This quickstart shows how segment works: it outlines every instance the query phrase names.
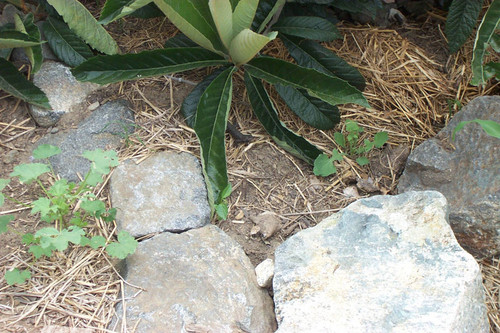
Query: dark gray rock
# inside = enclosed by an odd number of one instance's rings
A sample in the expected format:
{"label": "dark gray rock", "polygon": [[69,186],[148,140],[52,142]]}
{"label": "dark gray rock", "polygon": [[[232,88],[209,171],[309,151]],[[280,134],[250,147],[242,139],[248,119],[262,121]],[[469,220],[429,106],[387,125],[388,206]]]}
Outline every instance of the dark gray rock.
{"label": "dark gray rock", "polygon": [[434,191],[409,192],[396,196],[377,196],[357,201],[341,211],[324,220],[315,227],[301,231],[284,242],[275,252],[274,298],[279,332],[452,332],[488,333],[489,329],[480,269],[473,257],[459,246],[447,221],[447,206],[445,197]]}
{"label": "dark gray rock", "polygon": [[33,83],[41,89],[48,97],[52,110],[49,110],[36,106],[30,104],[29,111],[39,126],[45,127],[49,127],[55,124],[65,113],[72,112],[76,112],[84,110],[82,104],[88,95],[102,87],[99,85],[86,82],[78,82],[71,73],[70,68],[60,63],[51,61],[47,61],[42,64],[41,69],[33,76]]}
{"label": "dark gray rock", "polygon": [[123,136],[130,135],[134,129],[134,117],[128,103],[123,100],[118,100],[106,103],[97,109],[88,117],[78,125],[78,128],[67,133],[49,134],[40,140],[37,144],[49,144],[57,146],[61,148],[62,152],[61,154],[51,157],[50,160],[56,173],[65,178],[71,181],[79,181],[78,172],[83,178],[90,169],[90,162],[81,156],[84,151],[90,150],[94,150],[98,148],[105,150],[112,149],[116,149],[120,146]]}
{"label": "dark gray rock", "polygon": [[451,141],[451,134],[453,130],[460,121],[468,121],[476,118],[500,122],[500,96],[489,96],[476,98],[463,108],[437,136],[426,141],[416,148],[411,154],[408,159],[405,170],[399,181],[398,189],[400,193],[413,190],[435,190],[441,192],[448,200],[450,207],[450,224],[460,244],[468,251],[478,258],[490,257],[500,252],[500,140],[487,135],[478,124],[472,123],[465,126],[461,131],[457,132],[455,141]]}
{"label": "dark gray rock", "polygon": [[[126,300],[126,321],[130,328],[135,327],[135,332],[215,332],[219,333],[230,332],[273,332],[276,326],[274,317],[272,301],[266,291],[258,287],[253,267],[240,246],[216,226],[210,225],[202,228],[188,231],[181,234],[163,233],[140,243],[135,253],[126,259],[126,282],[124,292]],[[118,328],[123,315],[122,303],[117,306]],[[138,290],[130,286],[138,286],[145,289],[137,294]]]}
{"label": "dark gray rock", "polygon": [[127,161],[115,169],[110,183],[112,206],[118,209],[116,219],[119,229],[125,230],[135,237],[141,236],[146,234],[166,231],[177,232],[204,226],[210,223],[210,209],[207,198],[207,193],[199,161],[192,155],[187,153],[159,152],[137,165],[132,161]]}

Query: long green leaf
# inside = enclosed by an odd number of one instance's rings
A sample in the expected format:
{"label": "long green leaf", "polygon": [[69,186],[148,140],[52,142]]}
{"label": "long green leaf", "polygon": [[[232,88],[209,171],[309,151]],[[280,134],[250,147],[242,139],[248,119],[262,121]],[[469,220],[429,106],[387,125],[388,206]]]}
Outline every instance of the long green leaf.
{"label": "long green leaf", "polygon": [[225,59],[218,55],[202,48],[197,47],[195,48],[181,48],[161,49],[149,51],[144,51],[137,54],[116,55],[108,56],[98,56],[88,60],[72,70],[73,75],[80,81],[88,81],[101,84],[104,84],[134,79],[161,75],[203,67],[219,65],[228,63]]}
{"label": "long green leaf", "polygon": [[166,41],[164,45],[164,48],[173,48],[192,47],[197,47],[198,45],[187,37],[187,36],[181,33],[178,33],[178,34],[171,38]]}
{"label": "long green leaf", "polygon": [[107,0],[103,8],[99,19],[99,23],[104,25],[110,23],[130,14],[139,9],[147,5],[154,0]]}
{"label": "long green leaf", "polygon": [[256,12],[259,0],[241,0],[237,5],[232,16],[233,32],[233,37],[245,29],[250,29]]}
{"label": "long green leaf", "polygon": [[306,91],[297,89],[290,86],[284,86],[277,84],[275,88],[279,94],[292,111],[308,124],[319,129],[325,130],[333,128],[340,120],[340,116],[338,108],[309,95]]}
{"label": "long green leaf", "polygon": [[212,82],[215,78],[225,70],[225,68],[219,68],[209,75],[204,78],[201,82],[196,85],[186,98],[185,96],[183,103],[181,107],[181,112],[183,115],[188,126],[192,128],[194,127],[198,105],[201,98],[206,89]]}
{"label": "long green leaf", "polygon": [[251,75],[265,80],[273,84],[280,84],[306,90],[311,95],[319,98],[332,105],[348,103],[354,103],[369,108],[370,106],[365,98],[360,91],[345,81],[341,79],[327,75],[316,70],[303,67],[278,59],[270,57],[257,57],[246,64],[245,68]]}
{"label": "long green leaf", "polygon": [[478,29],[476,36],[473,53],[472,66],[473,77],[471,83],[473,85],[483,84],[488,80],[488,76],[483,67],[483,59],[488,45],[500,23],[500,0],[494,0],[488,9]]}
{"label": "long green leaf", "polygon": [[233,62],[238,66],[246,63],[250,60],[270,41],[276,38],[278,32],[272,32],[267,36],[260,34],[254,32],[249,29],[245,29],[233,38],[230,46],[229,53]]}
{"label": "long green leaf", "polygon": [[61,60],[72,67],[77,66],[86,60],[92,58],[94,55],[89,47],[77,35],[73,33],[65,23],[49,16],[48,18],[43,24],[44,34],[54,54]]}
{"label": "long green leaf", "polygon": [[248,97],[253,110],[256,115],[266,130],[277,144],[288,152],[312,165],[317,156],[321,154],[320,150],[303,138],[297,135],[285,127],[283,123],[279,120],[278,115],[270,98],[263,86],[262,82],[258,79],[251,76],[246,70],[245,75],[245,85],[247,89]]}
{"label": "long green leaf", "polygon": [[451,53],[455,53],[465,42],[470,35],[473,29],[474,28],[482,6],[483,0],[453,0],[446,19],[445,31],[448,41],[448,46]]}
{"label": "long green leaf", "polygon": [[93,48],[103,53],[110,55],[118,53],[119,49],[117,44],[104,28],[96,21],[92,15],[81,3],[76,0],[46,0],[50,5],[54,7],[68,25],[75,33],[89,44]]}
{"label": "long green leaf", "polygon": [[222,45],[212,21],[211,16],[206,13],[208,2],[202,3],[196,0],[154,0],[154,2],[173,24],[188,37],[199,45],[213,52],[223,55],[225,49]]}
{"label": "long green leaf", "polygon": [[17,31],[3,31],[0,37],[0,49],[6,48],[10,48],[25,47],[34,46],[42,44],[42,42],[35,40],[25,33]]}
{"label": "long green leaf", "polygon": [[491,120],[473,119],[475,120],[467,121],[461,121],[455,128],[452,133],[452,139],[454,142],[455,138],[455,134],[460,130],[466,125],[470,123],[475,123],[479,124],[484,131],[490,136],[500,139],[500,123],[499,123],[495,121]]}
{"label": "long green leaf", "polygon": [[254,19],[252,23],[252,30],[257,31],[255,32],[261,33],[265,29],[267,24],[271,21],[272,17],[285,5],[286,0],[260,0],[258,7],[256,11]]}
{"label": "long green leaf", "polygon": [[219,35],[225,47],[229,50],[229,46],[233,37],[232,11],[231,7],[231,3],[227,0],[209,0],[209,5],[211,13],[213,19]]}
{"label": "long green leaf", "polygon": [[232,74],[237,68],[233,66],[225,70],[215,78],[205,90],[199,102],[194,128],[201,146],[201,159],[205,178],[207,185],[208,198],[213,212],[214,206],[223,202],[221,194],[228,185],[227,170],[225,152],[225,133],[228,115],[230,107],[232,94]]}
{"label": "long green leaf", "polygon": [[0,89],[5,91],[12,95],[32,104],[40,106],[40,107],[50,109],[51,107],[45,94],[37,87],[23,76],[16,68],[16,67],[6,60],[0,57]]}
{"label": "long green leaf", "polygon": [[[22,21],[19,16],[15,14],[16,27],[18,27],[18,30],[29,35],[31,38],[40,42],[42,37],[38,28],[34,23],[33,18],[33,13],[28,13]],[[42,50],[41,45],[36,45],[32,46],[23,48],[30,61],[33,73],[36,73],[40,68],[42,64],[43,60]]]}
{"label": "long green leaf", "polygon": [[281,34],[280,38],[286,46],[292,57],[296,60],[298,64],[304,67],[312,68],[329,75],[334,75],[348,82],[353,86],[362,91],[365,87],[365,82],[364,78],[358,70],[350,65],[344,60],[336,55],[331,51],[314,41],[295,38]]}
{"label": "long green leaf", "polygon": [[341,39],[342,37],[336,26],[327,20],[322,18],[309,16],[289,16],[281,19],[273,26],[273,30],[286,34],[303,38],[321,41],[331,41],[335,39]]}

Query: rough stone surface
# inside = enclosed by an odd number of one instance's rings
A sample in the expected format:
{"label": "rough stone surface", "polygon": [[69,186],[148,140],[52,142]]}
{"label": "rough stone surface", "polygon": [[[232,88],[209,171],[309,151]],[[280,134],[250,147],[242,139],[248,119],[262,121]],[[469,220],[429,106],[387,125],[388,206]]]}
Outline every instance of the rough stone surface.
{"label": "rough stone surface", "polygon": [[[276,326],[274,318],[272,301],[266,291],[258,287],[252,265],[240,246],[216,226],[210,225],[202,228],[188,231],[180,234],[164,233],[140,243],[135,253],[126,259],[126,282],[146,289],[133,298],[138,291],[125,283],[126,310],[127,323],[131,328],[139,321],[135,332],[207,332],[215,333],[231,332],[273,332]],[[117,309],[117,315],[122,319],[121,302]]]}
{"label": "rough stone surface", "polygon": [[41,89],[48,97],[52,110],[43,109],[37,106],[30,105],[30,112],[39,126],[48,127],[53,125],[66,113],[76,111],[81,104],[90,93],[100,88],[102,86],[91,83],[78,82],[71,73],[70,68],[60,63],[51,61],[47,61],[42,64],[41,68],[34,76],[33,83]]}
{"label": "rough stone surface", "polygon": [[186,153],[162,152],[148,158],[140,164],[136,164],[132,161],[127,161],[115,169],[111,179],[111,198],[113,207],[117,208],[116,220],[119,228],[127,231],[136,237],[151,233],[168,231],[177,232],[200,227],[210,223],[210,209],[207,199],[207,194],[199,161],[193,155]]}
{"label": "rough stone surface", "polygon": [[117,149],[120,145],[123,136],[131,134],[134,128],[133,126],[134,116],[127,102],[123,100],[118,100],[107,103],[95,110],[92,114],[79,124],[78,128],[67,133],[50,134],[40,140],[37,144],[49,144],[61,147],[62,153],[50,158],[52,164],[56,173],[65,178],[71,181],[79,181],[77,174],[78,172],[83,178],[89,170],[90,166],[90,162],[81,156],[84,151],[88,150],[103,149]]}
{"label": "rough stone surface", "polygon": [[266,288],[270,287],[272,285],[272,281],[274,274],[274,260],[268,258],[255,267],[255,271],[258,285],[261,287]]}
{"label": "rough stone surface", "polygon": [[434,191],[404,193],[397,196],[380,196],[359,200],[321,222],[315,227],[301,231],[284,242],[275,252],[274,298],[279,332],[462,332],[488,333],[489,329],[480,269],[473,257],[459,246],[447,221],[447,205],[445,197]]}
{"label": "rough stone surface", "polygon": [[478,118],[500,122],[500,96],[477,97],[460,111],[444,129],[435,137],[424,142],[413,151],[407,162],[406,168],[399,182],[398,189],[400,193],[413,190],[436,190],[442,193],[448,200],[450,207],[450,224],[460,244],[468,251],[478,258],[487,257],[500,253],[500,140],[487,135],[478,124],[472,123],[465,126],[461,131],[457,132],[455,142],[451,141],[451,134],[453,130],[460,121],[466,121]]}

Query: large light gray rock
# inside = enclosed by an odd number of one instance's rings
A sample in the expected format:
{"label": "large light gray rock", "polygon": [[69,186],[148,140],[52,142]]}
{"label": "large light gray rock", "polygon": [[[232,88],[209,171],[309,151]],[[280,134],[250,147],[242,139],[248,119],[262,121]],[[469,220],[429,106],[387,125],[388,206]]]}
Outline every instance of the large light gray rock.
{"label": "large light gray rock", "polygon": [[[240,246],[216,226],[210,225],[202,228],[188,231],[180,234],[164,233],[140,243],[135,253],[126,259],[126,282],[145,289],[134,297],[138,290],[125,283],[126,311],[127,324],[132,328],[138,323],[135,332],[208,332],[212,333],[237,332],[274,332],[276,326],[274,317],[272,301],[267,292],[258,287],[253,267]],[[117,309],[117,314],[122,321],[121,302]]]}
{"label": "large light gray rock", "polygon": [[378,196],[357,201],[341,211],[324,220],[315,227],[300,232],[288,239],[276,250],[275,257],[274,296],[279,332],[424,332],[431,333],[454,332],[487,333],[489,329],[480,269],[473,257],[459,246],[447,221],[447,206],[445,197],[434,191],[404,193],[397,196]]}
{"label": "large light gray rock", "polygon": [[136,238],[146,234],[166,231],[177,232],[204,226],[210,223],[210,209],[207,198],[207,193],[200,164],[194,156],[188,153],[160,152],[137,164],[133,161],[127,161],[115,169],[111,179],[111,198],[113,207],[117,208],[116,220],[119,228],[127,231]]}
{"label": "large light gray rock", "polygon": [[71,181],[79,181],[78,172],[83,178],[90,169],[90,162],[81,156],[84,151],[98,149],[116,149],[121,146],[121,141],[123,137],[131,134],[134,130],[134,116],[127,102],[123,100],[118,100],[109,102],[96,109],[92,114],[79,124],[77,129],[71,130],[67,133],[50,134],[40,140],[37,144],[49,144],[57,146],[61,148],[62,152],[61,154],[51,157],[50,160],[56,173],[65,178]]}
{"label": "large light gray rock", "polygon": [[89,94],[102,87],[96,84],[77,81],[70,71],[70,68],[59,62],[47,61],[42,64],[41,69],[33,76],[33,83],[43,91],[48,97],[52,110],[49,110],[36,106],[30,104],[30,112],[37,124],[43,127],[48,127],[54,125],[65,113],[72,112],[77,112],[79,108]]}
{"label": "large light gray rock", "polygon": [[477,119],[492,120],[500,122],[500,96],[477,97],[453,117],[452,121],[437,136],[426,141],[417,147],[411,154],[408,159],[405,170],[399,181],[398,189],[400,193],[413,190],[436,190],[442,193],[447,199],[450,206],[449,222],[460,244],[468,251],[478,258],[490,257],[500,252],[500,140],[487,135],[478,124],[472,123],[465,126],[461,131],[457,132],[455,141],[451,141],[451,133],[459,122]]}

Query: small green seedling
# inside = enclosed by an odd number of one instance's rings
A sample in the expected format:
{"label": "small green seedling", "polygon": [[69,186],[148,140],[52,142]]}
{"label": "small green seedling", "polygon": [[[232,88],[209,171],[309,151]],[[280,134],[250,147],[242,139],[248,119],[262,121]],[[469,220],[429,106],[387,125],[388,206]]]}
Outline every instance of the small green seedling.
{"label": "small green seedling", "polygon": [[356,157],[356,162],[361,166],[367,165],[370,161],[366,156],[367,153],[375,147],[380,148],[387,142],[388,138],[387,132],[379,132],[374,135],[373,141],[365,139],[361,145],[358,141],[363,130],[355,121],[347,120],[345,125],[346,135],[339,132],[334,132],[334,140],[347,153],[340,153],[337,149],[333,149],[331,158],[325,154],[321,154],[315,159],[313,171],[315,175],[325,177],[333,174],[338,171],[333,163],[336,161],[341,161],[345,155]]}
{"label": "small green seedling", "polygon": [[[115,220],[116,208],[106,209],[105,203],[97,199],[93,192],[94,187],[102,182],[103,176],[110,173],[112,167],[118,166],[118,158],[115,151],[104,151],[100,149],[84,152],[83,156],[92,162],[90,170],[80,184],[69,182],[65,179],[56,180],[50,187],[46,187],[40,179],[40,175],[49,174],[55,179],[55,174],[48,158],[61,153],[60,148],[50,145],[40,145],[33,153],[33,157],[38,160],[45,160],[47,163],[29,163],[16,166],[10,176],[18,178],[21,183],[28,184],[36,182],[42,191],[43,195],[29,205],[22,203],[11,197],[6,198],[17,203],[30,208],[32,215],[38,214],[42,221],[52,224],[52,226],[40,229],[35,234],[27,233],[22,236],[22,242],[29,247],[28,252],[38,259],[44,256],[50,257],[54,251],[65,251],[71,244],[83,246],[89,246],[94,249],[104,246],[110,256],[122,259],[135,251],[138,242],[125,231],[119,233],[117,242],[108,243],[105,237],[99,235],[88,238],[86,228],[92,219],[101,219],[106,222]],[[28,270],[21,271],[15,269],[6,272],[5,279],[9,285],[23,283],[32,276]],[[9,223],[16,218],[12,215],[0,215],[0,234],[10,230],[16,232],[15,230],[9,228]],[[0,179],[0,191],[4,189],[9,183],[11,179]],[[2,206],[6,197],[0,193],[0,207]]]}
{"label": "small green seedling", "polygon": [[228,215],[228,211],[227,197],[229,197],[232,191],[232,187],[230,183],[228,183],[228,184],[225,188],[220,195],[222,199],[220,203],[216,204],[215,203],[214,209],[217,214],[222,220],[226,220]]}

